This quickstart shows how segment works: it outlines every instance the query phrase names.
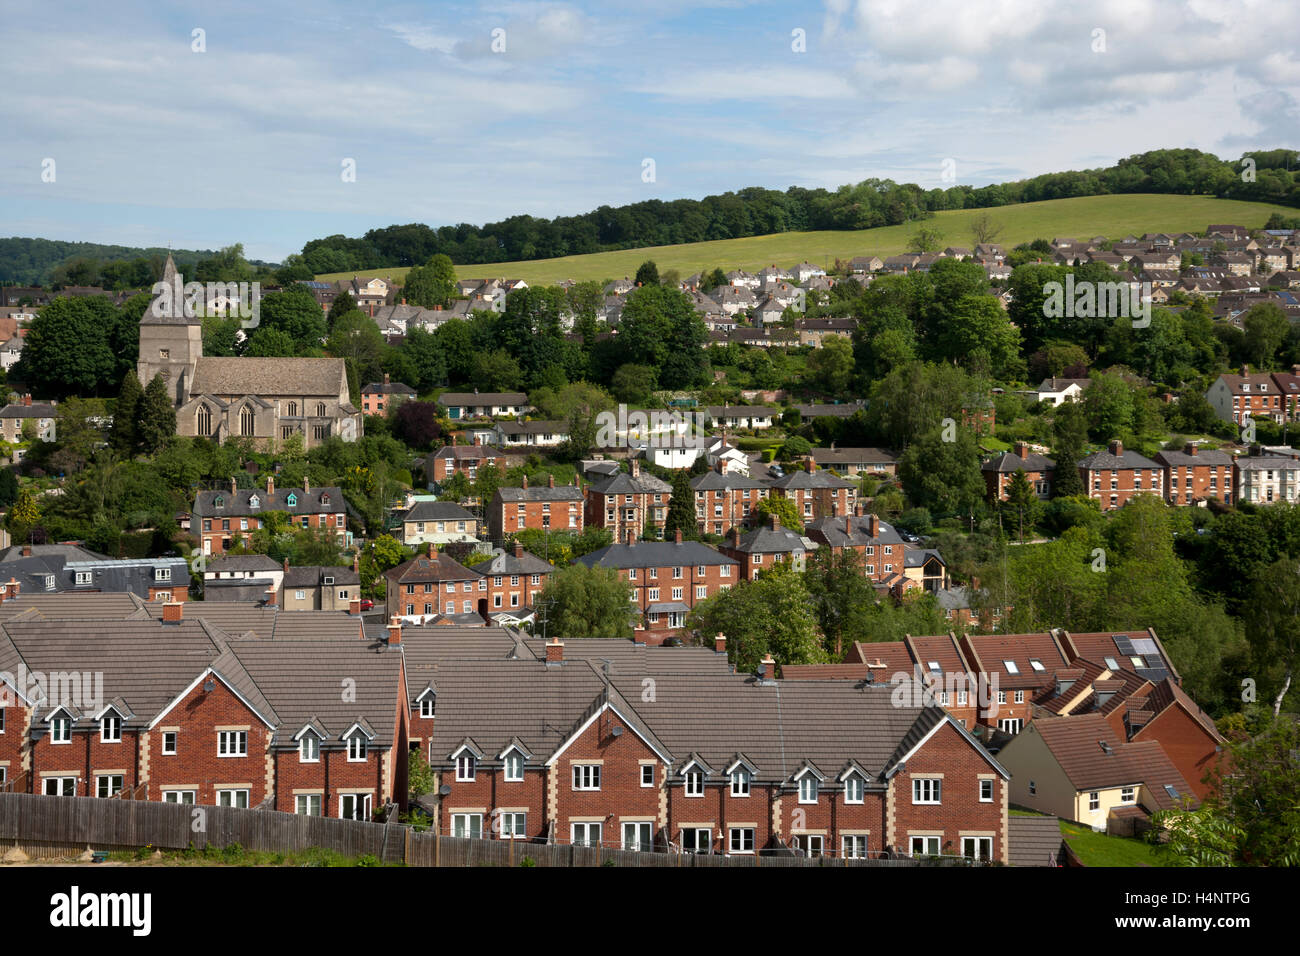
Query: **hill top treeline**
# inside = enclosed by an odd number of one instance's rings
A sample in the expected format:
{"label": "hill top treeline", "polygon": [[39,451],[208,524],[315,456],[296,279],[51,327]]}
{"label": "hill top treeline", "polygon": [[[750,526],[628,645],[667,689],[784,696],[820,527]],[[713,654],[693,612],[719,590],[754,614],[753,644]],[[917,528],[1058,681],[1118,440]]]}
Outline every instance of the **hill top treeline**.
{"label": "hill top treeline", "polygon": [[[809,230],[853,230],[906,223],[943,210],[987,207],[1103,194],[1148,193],[1199,195],[1300,206],[1299,161],[1295,150],[1255,151],[1233,162],[1192,148],[1155,151],[1129,157],[1108,168],[1047,174],[1024,180],[976,188],[964,185],[926,190],[917,185],[873,179],[831,190],[792,187],[783,192],[756,187],[699,199],[651,200],[620,207],[603,206],[582,215],[545,219],[522,215],[479,226],[464,224],[435,228],[417,223],[374,229],[357,239],[338,235],[309,241],[302,250],[302,262],[314,274],[425,264],[434,254],[447,254],[457,265],[551,258],[646,246],[669,245]],[[1254,159],[1253,181],[1242,181],[1246,156]]]}

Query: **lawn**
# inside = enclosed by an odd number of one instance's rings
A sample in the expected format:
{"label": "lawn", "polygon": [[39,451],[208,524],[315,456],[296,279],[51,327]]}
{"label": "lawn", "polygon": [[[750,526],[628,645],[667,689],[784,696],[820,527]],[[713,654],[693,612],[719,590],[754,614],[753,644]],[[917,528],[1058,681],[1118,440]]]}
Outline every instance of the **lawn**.
{"label": "lawn", "polygon": [[[920,222],[865,230],[792,232],[757,237],[615,251],[543,260],[456,266],[458,277],[519,277],[530,283],[553,283],[561,279],[602,280],[634,275],[639,264],[647,259],[655,260],[661,272],[675,268],[683,276],[714,267],[755,271],[774,263],[790,267],[804,259],[827,267],[835,261],[872,253],[882,257],[901,253]],[[970,248],[974,244],[969,225],[976,216],[987,212],[1003,229],[996,241],[1007,247],[1038,238],[1069,237],[1083,240],[1099,234],[1115,239],[1147,232],[1203,231],[1209,223],[1235,223],[1251,228],[1261,228],[1274,211],[1292,217],[1296,211],[1288,207],[1199,196],[1134,194],[1071,198],[980,210],[941,211],[923,225],[941,231],[944,244]],[[371,270],[367,273],[402,281],[408,269],[395,267]],[[351,272],[317,276],[324,281],[353,277]]]}
{"label": "lawn", "polygon": [[1162,867],[1168,865],[1163,858],[1157,855],[1154,847],[1139,839],[1112,836],[1094,831],[1089,827],[1068,823],[1062,820],[1059,824],[1063,837],[1086,867]]}

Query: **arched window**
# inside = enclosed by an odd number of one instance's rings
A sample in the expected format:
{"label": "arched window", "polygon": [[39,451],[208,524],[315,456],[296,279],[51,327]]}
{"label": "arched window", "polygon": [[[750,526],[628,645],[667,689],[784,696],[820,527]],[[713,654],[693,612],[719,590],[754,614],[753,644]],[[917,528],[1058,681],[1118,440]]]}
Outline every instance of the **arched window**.
{"label": "arched window", "polygon": [[255,418],[254,413],[251,407],[246,406],[241,410],[240,417],[240,433],[244,436],[253,436],[255,427]]}
{"label": "arched window", "polygon": [[317,412],[316,410],[317,417],[325,417],[327,413],[326,410],[326,406],[324,402],[317,403]]}
{"label": "arched window", "polygon": [[287,417],[296,417],[298,413],[298,407],[296,402],[292,401],[287,403]]}
{"label": "arched window", "polygon": [[212,435],[212,416],[211,409],[205,404],[201,404],[197,413],[197,435],[206,437]]}

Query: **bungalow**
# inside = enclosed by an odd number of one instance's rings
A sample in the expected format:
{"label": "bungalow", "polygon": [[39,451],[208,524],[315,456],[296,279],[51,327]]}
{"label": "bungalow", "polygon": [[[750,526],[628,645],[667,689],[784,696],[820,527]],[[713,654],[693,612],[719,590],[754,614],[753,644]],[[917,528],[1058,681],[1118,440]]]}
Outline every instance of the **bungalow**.
{"label": "bungalow", "polygon": [[715,426],[729,429],[742,428],[759,430],[772,427],[774,418],[779,418],[781,413],[779,408],[760,406],[707,406],[703,410]]}
{"label": "bungalow", "polygon": [[896,475],[898,458],[896,454],[886,449],[874,448],[837,448],[833,442],[829,448],[812,448],[811,455],[817,467],[852,477],[862,474]]}
{"label": "bungalow", "polygon": [[1088,378],[1054,378],[1046,378],[1037,389],[1037,398],[1039,402],[1047,402],[1054,406],[1059,406],[1065,401],[1076,401],[1080,400],[1083,390],[1089,386],[1090,382]]}
{"label": "bungalow", "polygon": [[534,421],[501,421],[495,425],[495,440],[500,444],[506,446],[524,446],[554,448],[568,440],[567,423],[561,420],[538,420]]}
{"label": "bungalow", "polygon": [[525,394],[516,392],[491,392],[479,393],[476,389],[473,393],[463,392],[444,392],[438,398],[438,402],[446,408],[448,417],[454,421],[485,418],[496,418],[508,416],[522,416],[532,411]]}

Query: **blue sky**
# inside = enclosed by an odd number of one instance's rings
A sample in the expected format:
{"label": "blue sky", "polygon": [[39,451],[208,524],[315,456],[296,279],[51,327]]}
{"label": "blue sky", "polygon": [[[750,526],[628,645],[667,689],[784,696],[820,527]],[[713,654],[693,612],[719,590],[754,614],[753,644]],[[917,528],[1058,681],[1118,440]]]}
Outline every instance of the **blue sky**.
{"label": "blue sky", "polygon": [[[242,241],[250,257],[278,260],[312,238],[397,223],[482,223],[520,212],[549,217],[650,198],[696,197],[746,186],[834,186],[875,176],[939,187],[949,158],[958,181],[978,185],[1055,170],[1096,166],[1151,148],[1189,146],[1237,157],[1243,149],[1300,145],[1300,64],[1291,42],[1300,32],[1300,4],[1231,0],[1098,0],[1085,4],[1040,0],[827,0],[823,3],[643,2],[368,3],[183,0],[179,2],[0,0],[0,119],[7,136],[0,154],[0,234],[205,249]],[[341,178],[344,159],[356,160],[356,182]],[[642,180],[643,160],[654,159],[655,181]],[[44,160],[54,159],[54,182],[41,180]],[[193,30],[203,29],[206,51],[194,52]]]}

